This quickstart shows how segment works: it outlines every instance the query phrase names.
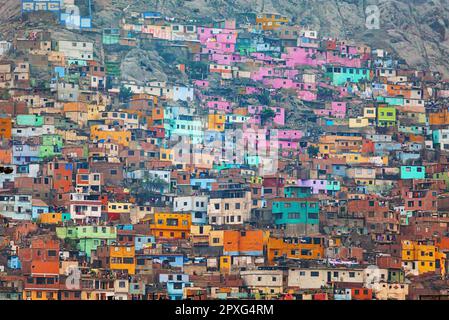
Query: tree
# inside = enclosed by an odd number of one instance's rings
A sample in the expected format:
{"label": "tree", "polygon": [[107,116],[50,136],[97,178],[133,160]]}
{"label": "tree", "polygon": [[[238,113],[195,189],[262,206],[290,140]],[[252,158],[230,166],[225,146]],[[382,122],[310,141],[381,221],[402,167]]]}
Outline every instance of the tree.
{"label": "tree", "polygon": [[0,91],[0,100],[9,100],[10,96],[9,92],[6,88],[5,90]]}
{"label": "tree", "polygon": [[164,192],[164,188],[168,186],[168,183],[164,180],[158,177],[151,177],[148,172],[145,172],[143,178],[135,181],[129,182],[125,182],[126,187],[130,189],[131,194],[135,197],[138,204],[141,205],[145,204],[150,199],[154,197],[158,196]]}
{"label": "tree", "polygon": [[199,61],[190,61],[186,62],[186,72],[189,76],[191,78],[195,80],[202,80],[206,78],[209,72],[209,67],[206,63]]}
{"label": "tree", "polygon": [[261,113],[260,116],[261,121],[261,125],[264,125],[267,121],[272,120],[273,120],[276,115],[276,113],[270,108],[264,108]]}
{"label": "tree", "polygon": [[120,102],[129,102],[133,94],[130,88],[126,87],[122,85],[120,88],[119,97]]}
{"label": "tree", "polygon": [[257,95],[257,97],[259,101],[260,104],[265,105],[270,105],[271,101],[270,92],[266,90],[261,94]]}
{"label": "tree", "polygon": [[310,145],[307,149],[307,154],[308,152],[309,157],[314,158],[316,158],[317,157],[319,152],[319,148],[315,146]]}

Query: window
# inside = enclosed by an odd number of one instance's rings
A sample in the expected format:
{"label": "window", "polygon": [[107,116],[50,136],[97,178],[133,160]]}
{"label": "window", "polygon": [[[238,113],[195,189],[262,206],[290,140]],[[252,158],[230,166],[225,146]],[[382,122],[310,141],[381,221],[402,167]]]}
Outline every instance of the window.
{"label": "window", "polygon": [[56,255],[56,250],[48,250],[48,256],[51,257],[55,257]]}
{"label": "window", "polygon": [[132,264],[134,263],[134,259],[132,258],[123,258],[123,263],[126,264]]}
{"label": "window", "polygon": [[177,282],[173,284],[173,288],[177,290],[178,290],[182,289],[183,285],[183,283],[181,282]]}

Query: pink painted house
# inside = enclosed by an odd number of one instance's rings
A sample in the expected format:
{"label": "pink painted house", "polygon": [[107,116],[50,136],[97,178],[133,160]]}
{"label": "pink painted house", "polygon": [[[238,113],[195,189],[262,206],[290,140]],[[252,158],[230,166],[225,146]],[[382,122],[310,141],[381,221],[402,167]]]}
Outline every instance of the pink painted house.
{"label": "pink painted house", "polygon": [[237,54],[223,53],[215,53],[211,54],[210,60],[215,62],[219,64],[228,65],[232,65],[230,64],[235,63],[242,62],[242,58],[241,56]]}
{"label": "pink painted house", "polygon": [[332,102],[331,105],[331,115],[335,116],[337,118],[345,118],[346,114],[347,107],[347,103],[345,102]]}
{"label": "pink painted house", "polygon": [[287,129],[278,129],[277,132],[277,138],[281,140],[298,141],[302,138],[304,134],[301,130]]}
{"label": "pink painted house", "polygon": [[331,114],[331,110],[327,109],[317,109],[319,110],[314,110],[314,114],[318,116],[330,116]]}
{"label": "pink painted house", "polygon": [[208,88],[209,86],[209,81],[205,80],[194,80],[194,84],[196,87],[203,88]]}
{"label": "pink painted house", "polygon": [[326,57],[320,52],[315,48],[290,47],[285,48],[288,52],[281,54],[281,58],[286,61],[286,66],[292,68],[302,65],[307,65],[315,67],[320,66],[326,63]]}
{"label": "pink painted house", "polygon": [[299,90],[298,93],[298,98],[305,101],[316,101],[318,97],[316,92],[313,92],[305,90]]}
{"label": "pink painted house", "polygon": [[234,33],[220,33],[215,36],[216,41],[220,43],[226,44],[236,44],[237,40],[237,33],[233,32]]}
{"label": "pink painted house", "polygon": [[260,67],[258,70],[251,72],[251,79],[255,81],[262,81],[264,77],[267,77],[280,76],[280,72],[278,71],[273,67]]}
{"label": "pink painted house", "polygon": [[210,109],[223,111],[227,113],[231,112],[232,110],[232,103],[227,101],[221,100],[213,100],[211,101],[207,101],[207,107]]}
{"label": "pink painted house", "polygon": [[202,45],[206,43],[208,39],[212,38],[219,34],[237,34],[235,29],[212,28],[211,28],[209,27],[199,27],[197,28],[198,38]]}
{"label": "pink painted house", "polygon": [[324,109],[314,110],[314,113],[318,116],[331,116],[337,118],[345,118],[346,114],[347,106],[346,102],[332,102],[330,106]]}
{"label": "pink painted house", "polygon": [[340,92],[340,97],[343,98],[349,96],[349,93],[347,87],[340,87],[338,88]]}
{"label": "pink painted house", "polygon": [[235,50],[235,44],[229,43],[221,43],[215,40],[211,40],[209,39],[206,43],[206,48],[204,48],[203,52],[206,53],[233,53]]}

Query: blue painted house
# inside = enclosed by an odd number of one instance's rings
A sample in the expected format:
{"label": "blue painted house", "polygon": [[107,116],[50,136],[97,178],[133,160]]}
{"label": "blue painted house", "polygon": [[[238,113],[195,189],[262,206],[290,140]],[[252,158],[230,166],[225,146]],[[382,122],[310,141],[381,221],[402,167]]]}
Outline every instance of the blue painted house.
{"label": "blue painted house", "polygon": [[401,166],[401,179],[425,179],[425,167],[423,166]]}

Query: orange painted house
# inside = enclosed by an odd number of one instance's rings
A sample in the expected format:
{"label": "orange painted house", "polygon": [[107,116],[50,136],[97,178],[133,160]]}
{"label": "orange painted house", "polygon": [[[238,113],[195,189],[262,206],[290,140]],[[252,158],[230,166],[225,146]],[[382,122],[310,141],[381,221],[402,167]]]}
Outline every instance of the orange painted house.
{"label": "orange painted house", "polygon": [[434,113],[429,113],[429,123],[431,126],[434,125],[448,125],[449,123],[449,111],[447,110],[441,110],[440,112]]}
{"label": "orange painted house", "polygon": [[411,96],[411,90],[410,86],[403,85],[389,84],[386,87],[388,96],[392,97],[397,96],[402,96],[405,98],[410,98]]}
{"label": "orange painted house", "polygon": [[73,164],[66,162],[55,162],[57,161],[48,163],[48,174],[52,176],[54,183],[53,188],[59,193],[67,193],[72,191],[73,179],[72,180],[73,168]]}
{"label": "orange painted house", "polygon": [[0,118],[0,139],[10,139],[12,135],[12,122],[10,118]]}
{"label": "orange painted house", "polygon": [[263,255],[264,237],[264,231],[260,230],[223,230],[223,251],[224,255]]}
{"label": "orange painted house", "polygon": [[351,288],[351,296],[352,300],[372,300],[373,298],[373,294],[372,289],[364,288]]}
{"label": "orange painted house", "polygon": [[292,259],[302,259],[309,260],[324,259],[324,238],[320,237],[308,238],[301,239],[299,238],[279,238],[269,237],[266,248],[267,256],[268,263],[273,264],[275,259],[275,258],[284,257]]}
{"label": "orange painted house", "polygon": [[23,299],[28,300],[58,300],[59,282],[59,251],[60,245],[59,241],[46,238],[32,240],[30,248],[23,248],[19,250],[19,257],[22,264],[22,270],[25,275],[28,275],[23,292]]}
{"label": "orange painted house", "polygon": [[157,238],[176,239],[186,239],[190,236],[191,218],[191,213],[155,213],[152,223],[150,224],[150,228],[151,234]]}
{"label": "orange painted house", "polygon": [[12,162],[12,150],[10,149],[0,149],[0,163],[3,164],[11,164]]}

